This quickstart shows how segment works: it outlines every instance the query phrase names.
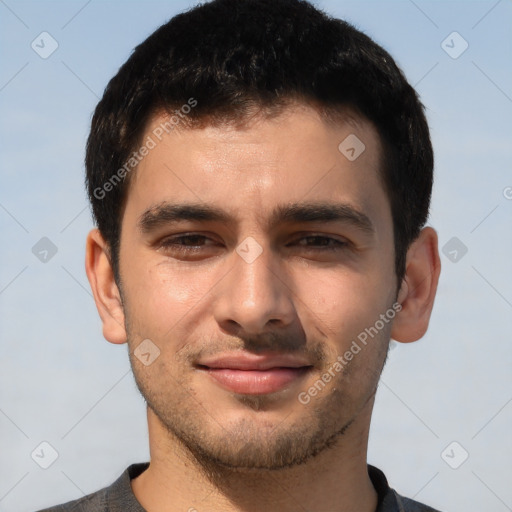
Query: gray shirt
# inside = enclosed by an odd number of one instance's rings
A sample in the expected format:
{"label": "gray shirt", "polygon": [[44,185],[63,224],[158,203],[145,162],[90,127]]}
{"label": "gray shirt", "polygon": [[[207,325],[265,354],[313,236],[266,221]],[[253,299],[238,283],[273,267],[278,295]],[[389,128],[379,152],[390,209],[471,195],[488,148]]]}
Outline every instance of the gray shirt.
{"label": "gray shirt", "polygon": [[[138,476],[149,467],[149,463],[139,463],[129,466],[113,484],[99,491],[74,501],[39,511],[40,512],[147,512],[136,499],[131,488],[130,480]],[[369,464],[368,469],[370,478],[378,494],[378,505],[375,512],[439,512],[438,510],[401,496],[389,487],[387,480],[383,472]]]}

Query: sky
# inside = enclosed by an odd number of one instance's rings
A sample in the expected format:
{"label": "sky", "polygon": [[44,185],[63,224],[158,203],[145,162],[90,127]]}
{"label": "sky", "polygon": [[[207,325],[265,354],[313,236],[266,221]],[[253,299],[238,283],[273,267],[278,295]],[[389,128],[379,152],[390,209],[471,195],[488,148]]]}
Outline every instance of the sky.
{"label": "sky", "polygon": [[[144,404],[131,375],[126,347],[106,343],[84,270],[85,237],[93,226],[84,188],[84,147],[93,110],[106,85],[136,45],[175,14],[195,4],[187,1],[68,1],[64,2],[0,0],[0,230],[3,242],[0,251],[0,512],[28,511],[74,499],[112,483],[128,464],[148,460],[148,442]],[[418,342],[404,345],[393,343],[378,392],[370,435],[368,461],[382,469],[398,492],[446,511],[488,510],[498,512],[512,510],[511,466],[512,438],[512,348],[512,108],[512,1],[357,1],[321,0],[313,3],[330,14],[346,19],[388,49],[419,94],[427,112],[435,154],[435,180],[429,224],[438,231],[442,263],[441,279],[428,333]]]}

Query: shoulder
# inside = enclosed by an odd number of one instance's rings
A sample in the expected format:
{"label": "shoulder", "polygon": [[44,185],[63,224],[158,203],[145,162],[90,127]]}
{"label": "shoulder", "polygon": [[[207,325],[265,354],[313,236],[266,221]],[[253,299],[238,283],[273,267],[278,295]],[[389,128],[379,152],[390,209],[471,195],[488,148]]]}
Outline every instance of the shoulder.
{"label": "shoulder", "polygon": [[138,463],[130,465],[113,484],[93,493],[78,499],[38,511],[39,512],[139,512],[144,510],[136,500],[131,489],[130,481],[147,469],[150,463]]}
{"label": "shoulder", "polygon": [[395,496],[396,501],[398,506],[397,511],[402,512],[440,512],[440,511],[429,506],[415,501],[411,499],[399,495],[396,491],[392,490],[392,492]]}
{"label": "shoulder", "polygon": [[442,512],[431,507],[400,495],[394,489],[390,488],[387,480],[383,472],[374,466],[368,465],[368,472],[373,485],[377,492],[378,496],[378,503],[377,512]]}
{"label": "shoulder", "polygon": [[107,486],[106,488],[78,499],[66,503],[41,510],[38,512],[83,512],[108,510],[107,507],[107,493],[109,488]]}

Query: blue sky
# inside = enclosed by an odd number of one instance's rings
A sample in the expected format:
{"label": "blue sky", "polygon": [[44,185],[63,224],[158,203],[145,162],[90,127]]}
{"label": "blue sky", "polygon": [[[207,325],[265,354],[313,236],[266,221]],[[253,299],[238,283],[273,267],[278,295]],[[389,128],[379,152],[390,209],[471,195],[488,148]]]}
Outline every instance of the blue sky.
{"label": "blue sky", "polygon": [[[1,250],[0,285],[0,511],[26,511],[81,496],[110,483],[129,463],[148,459],[144,406],[130,374],[126,347],[110,345],[104,339],[83,266],[85,237],[92,225],[83,184],[84,147],[93,110],[109,79],[129,55],[133,47],[174,14],[194,4],[190,2],[99,1],[31,2],[0,0],[0,228],[4,242]],[[315,4],[334,16],[345,18],[387,48],[418,91],[427,110],[436,157],[436,178],[429,224],[438,230],[441,249],[455,236],[468,252],[455,263],[449,259],[450,244],[442,255],[442,275],[430,329],[422,341],[393,348],[379,390],[370,440],[369,461],[382,468],[398,491],[449,511],[481,510],[506,511],[512,507],[510,481],[511,423],[512,241],[512,71],[512,1],[410,1],[350,2],[323,0]],[[43,440],[49,442],[60,456],[46,471],[35,464],[30,455]],[[454,440],[470,457],[456,470],[447,465],[441,454]],[[59,44],[57,50],[44,60],[30,45],[45,31]],[[37,259],[31,249],[43,237],[50,239],[58,251],[46,264]]]}

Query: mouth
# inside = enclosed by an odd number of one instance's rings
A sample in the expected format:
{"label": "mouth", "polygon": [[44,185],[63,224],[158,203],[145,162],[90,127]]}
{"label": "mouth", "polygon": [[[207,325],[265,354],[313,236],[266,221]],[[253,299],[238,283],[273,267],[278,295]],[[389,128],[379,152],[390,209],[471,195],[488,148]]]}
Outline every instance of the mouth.
{"label": "mouth", "polygon": [[257,355],[245,353],[246,354],[228,354],[208,360],[203,361],[196,365],[197,369],[205,373],[224,389],[240,394],[259,395],[274,393],[285,389],[296,383],[314,367],[306,361],[295,356],[287,355]]}

